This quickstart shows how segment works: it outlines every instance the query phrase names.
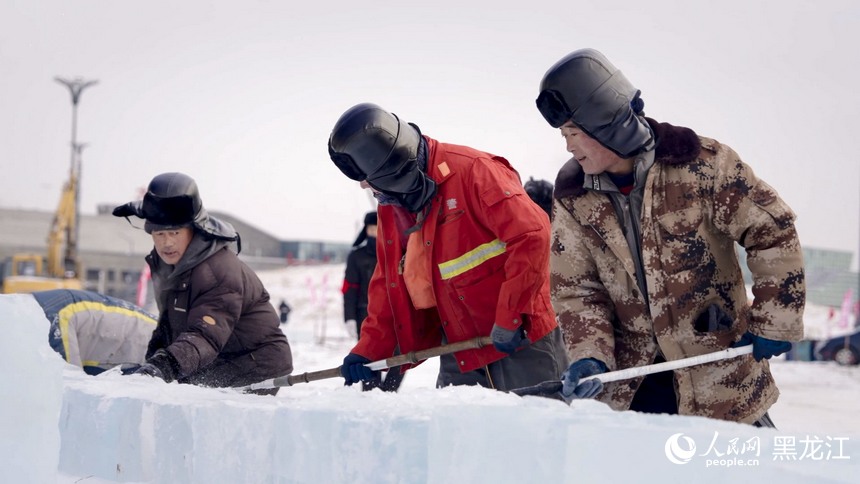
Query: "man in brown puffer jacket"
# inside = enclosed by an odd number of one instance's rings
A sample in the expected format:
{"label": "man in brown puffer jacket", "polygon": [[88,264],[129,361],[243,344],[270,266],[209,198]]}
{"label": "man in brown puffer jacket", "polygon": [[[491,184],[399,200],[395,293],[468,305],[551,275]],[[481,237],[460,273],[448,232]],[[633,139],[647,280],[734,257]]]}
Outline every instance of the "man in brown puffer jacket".
{"label": "man in brown puffer jacket", "polygon": [[[152,235],[155,247],[146,258],[151,270],[160,317],[146,353],[147,362],[134,372],[159,377],[166,381],[217,387],[238,387],[289,374],[293,369],[290,345],[280,328],[278,314],[269,300],[269,295],[255,273],[230,249],[233,244],[239,245],[239,236],[230,225],[209,215],[203,207],[195,181],[183,173],[164,173],[153,178],[142,202],[130,202],[116,208],[112,214],[124,217],[132,215],[145,219],[144,230]],[[259,394],[277,394],[276,388],[254,391]]]}

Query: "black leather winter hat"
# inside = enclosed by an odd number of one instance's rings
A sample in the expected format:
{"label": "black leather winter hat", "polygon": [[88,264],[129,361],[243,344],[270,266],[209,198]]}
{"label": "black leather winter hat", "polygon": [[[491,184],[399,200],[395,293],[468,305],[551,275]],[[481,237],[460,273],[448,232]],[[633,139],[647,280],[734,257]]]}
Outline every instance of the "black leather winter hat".
{"label": "black leather winter hat", "polygon": [[164,173],[153,178],[143,199],[141,210],[146,220],[144,228],[147,233],[159,230],[167,230],[192,225],[202,208],[202,202],[196,182],[190,176],[180,173]]}
{"label": "black leather winter hat", "polygon": [[371,225],[378,225],[378,218],[377,213],[378,212],[374,211],[372,212],[368,212],[365,216],[364,221],[364,225],[365,227]]}
{"label": "black leather winter hat", "polygon": [[352,245],[354,247],[358,247],[363,242],[368,239],[367,230],[368,225],[378,225],[378,220],[377,211],[365,213],[364,221],[364,225]]}
{"label": "black leather winter hat", "polygon": [[547,214],[551,216],[552,208],[553,184],[546,180],[536,180],[532,177],[524,184],[524,189],[531,200],[541,207]]}
{"label": "black leather winter hat", "polygon": [[336,123],[329,138],[328,149],[331,160],[348,177],[357,181],[365,181],[375,190],[394,198],[398,204],[415,214],[426,206],[436,191],[435,182],[424,173],[419,161],[425,143],[417,126],[406,122],[375,104],[362,103],[352,107],[342,114]]}
{"label": "black leather winter hat", "polygon": [[344,112],[335,125],[330,136],[328,146],[331,159],[340,170],[351,179],[358,181],[367,180],[385,186],[385,189],[396,192],[396,183],[391,178],[395,175],[406,165],[416,160],[421,137],[417,127],[401,120],[395,115],[372,103],[361,103]]}
{"label": "black leather winter hat", "polygon": [[580,49],[565,56],[546,72],[540,84],[540,92],[535,104],[547,122],[557,129],[570,120],[597,141],[623,158],[627,158],[654,147],[654,136],[648,124],[643,118],[644,101],[640,98],[640,93],[614,65],[601,53],[593,49]]}
{"label": "black leather winter hat", "polygon": [[113,212],[115,216],[126,217],[133,215],[145,219],[144,230],[148,233],[161,230],[169,230],[194,225],[195,222],[201,222],[208,216],[203,208],[196,182],[187,175],[176,172],[160,174],[153,178],[148,187],[142,202],[130,202],[115,208]]}

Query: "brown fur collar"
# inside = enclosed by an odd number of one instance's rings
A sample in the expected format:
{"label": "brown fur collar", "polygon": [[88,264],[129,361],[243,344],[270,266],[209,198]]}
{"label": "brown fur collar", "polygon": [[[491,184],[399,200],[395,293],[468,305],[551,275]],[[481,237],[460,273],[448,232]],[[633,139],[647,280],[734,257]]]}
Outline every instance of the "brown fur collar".
{"label": "brown fur collar", "polygon": [[[687,163],[697,158],[701,149],[701,144],[697,134],[693,130],[683,127],[677,127],[667,123],[661,123],[646,117],[647,121],[654,132],[656,138],[655,163],[661,163],[669,165],[677,165]],[[582,195],[585,191],[583,187],[584,175],[579,164],[571,158],[559,171],[555,184],[554,197],[559,198]]]}

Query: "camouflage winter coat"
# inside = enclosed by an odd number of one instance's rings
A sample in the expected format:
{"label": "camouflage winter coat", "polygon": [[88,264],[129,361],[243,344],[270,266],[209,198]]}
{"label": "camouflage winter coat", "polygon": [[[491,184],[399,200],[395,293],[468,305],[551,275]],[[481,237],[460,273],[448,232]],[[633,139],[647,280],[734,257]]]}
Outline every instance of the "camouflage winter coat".
{"label": "camouflage winter coat", "polygon": [[[648,120],[658,138],[654,162],[645,181],[641,220],[641,249],[648,294],[647,303],[637,286],[634,261],[609,196],[584,188],[585,176],[574,159],[563,167],[556,182],[551,261],[552,300],[565,336],[571,361],[589,357],[604,361],[610,370],[652,364],[659,349],[668,361],[726,349],[748,330],[769,339],[795,341],[801,339],[805,289],[801,249],[793,222],[795,215],[771,187],[757,178],[732,149],[714,140],[698,136],[691,130]],[[750,355],[674,371],[679,413],[749,423],[759,419],[776,400],[779,395],[766,360],[757,363]],[[598,399],[618,410],[628,409],[642,378],[606,384]],[[699,332],[693,322],[713,303],[732,316],[732,327]],[[754,281],[752,305],[748,302],[734,242],[744,246]]]}

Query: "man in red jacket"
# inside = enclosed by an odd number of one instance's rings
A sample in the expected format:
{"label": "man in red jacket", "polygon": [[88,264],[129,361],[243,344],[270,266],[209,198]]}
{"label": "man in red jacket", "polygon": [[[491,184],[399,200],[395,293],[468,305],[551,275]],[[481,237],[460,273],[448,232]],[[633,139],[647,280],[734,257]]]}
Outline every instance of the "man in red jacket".
{"label": "man in red jacket", "polygon": [[527,197],[518,174],[504,158],[463,146],[442,143],[422,135],[418,127],[373,104],[363,103],[348,109],[335,124],[328,143],[330,158],[346,176],[370,186],[379,202],[377,246],[378,266],[370,282],[367,317],[363,323],[358,343],[346,357],[341,370],[347,385],[379,378],[363,364],[392,356],[397,348],[403,353],[490,335],[494,345],[441,357],[437,385],[479,385],[504,391],[557,379],[567,366],[567,357],[549,297],[549,224],[546,215]]}

